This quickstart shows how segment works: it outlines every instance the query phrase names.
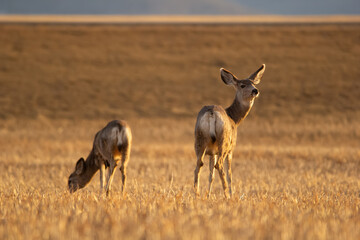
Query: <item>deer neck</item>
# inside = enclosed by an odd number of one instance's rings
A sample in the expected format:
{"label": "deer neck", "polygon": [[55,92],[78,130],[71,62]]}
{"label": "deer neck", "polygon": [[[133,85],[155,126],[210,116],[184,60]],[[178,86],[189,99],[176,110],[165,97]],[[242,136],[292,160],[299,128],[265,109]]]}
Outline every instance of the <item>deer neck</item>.
{"label": "deer neck", "polygon": [[83,174],[83,179],[82,179],[85,186],[88,182],[90,182],[93,177],[95,174],[99,169],[95,161],[96,160],[94,152],[94,150],[92,150],[87,158],[85,162],[85,171]]}
{"label": "deer neck", "polygon": [[253,100],[249,101],[240,100],[240,102],[236,96],[233,102],[226,110],[227,115],[233,120],[236,125],[238,125],[245,119],[249,112],[253,104]]}

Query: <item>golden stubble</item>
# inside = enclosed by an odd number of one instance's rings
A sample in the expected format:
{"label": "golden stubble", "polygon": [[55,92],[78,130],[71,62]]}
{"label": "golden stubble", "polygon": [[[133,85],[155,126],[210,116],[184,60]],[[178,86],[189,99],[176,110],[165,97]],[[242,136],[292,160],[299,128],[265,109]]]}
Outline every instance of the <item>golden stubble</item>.
{"label": "golden stubble", "polygon": [[[359,238],[359,214],[360,198],[359,163],[360,151],[355,145],[359,135],[345,134],[343,128],[359,128],[358,122],[336,123],[340,128],[321,132],[322,126],[314,126],[310,131],[296,124],[278,123],[262,128],[251,128],[263,124],[256,122],[244,123],[244,127],[240,127],[238,144],[234,152],[233,169],[234,196],[229,201],[224,198],[219,176],[215,177],[213,192],[210,198],[206,198],[207,180],[209,172],[207,159],[201,175],[201,195],[196,199],[193,189],[193,172],[196,162],[192,140],[193,119],[175,121],[167,119],[145,122],[134,119],[127,122],[143,130],[134,132],[133,148],[128,168],[128,186],[125,196],[122,197],[120,171],[116,172],[110,197],[100,195],[98,173],[86,188],[71,195],[67,190],[67,178],[79,156],[87,154],[91,147],[92,135],[104,122],[82,120],[75,125],[66,120],[55,120],[44,129],[39,121],[28,121],[26,126],[6,121],[7,130],[2,130],[1,164],[2,174],[0,180],[1,203],[0,218],[0,236],[4,239],[33,239],[37,238],[72,239],[116,238],[135,239],[145,238],[156,239],[182,239],[186,238],[203,239],[218,239],[229,238],[258,239],[268,238],[279,239],[337,239],[341,238],[355,239]],[[313,134],[318,131],[317,142],[327,141],[327,145],[313,143]],[[300,135],[290,133],[298,128],[303,130]],[[279,130],[288,137],[278,139]],[[146,127],[153,122],[155,130]],[[260,133],[264,138],[258,138],[254,136]],[[151,131],[156,131],[159,135],[153,136]]]}

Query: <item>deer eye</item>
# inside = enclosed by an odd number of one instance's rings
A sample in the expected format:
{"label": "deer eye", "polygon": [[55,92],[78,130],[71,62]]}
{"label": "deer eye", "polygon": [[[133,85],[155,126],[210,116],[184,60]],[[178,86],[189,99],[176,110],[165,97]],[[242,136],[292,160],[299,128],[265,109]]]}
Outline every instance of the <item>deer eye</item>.
{"label": "deer eye", "polygon": [[239,87],[244,88],[247,86],[243,84]]}

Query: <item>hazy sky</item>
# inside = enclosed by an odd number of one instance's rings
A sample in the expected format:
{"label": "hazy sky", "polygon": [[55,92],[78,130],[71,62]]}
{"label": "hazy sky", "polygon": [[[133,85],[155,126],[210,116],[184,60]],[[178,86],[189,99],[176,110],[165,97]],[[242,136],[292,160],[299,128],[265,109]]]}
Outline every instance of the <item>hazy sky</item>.
{"label": "hazy sky", "polygon": [[0,13],[17,14],[230,14],[234,15],[253,14],[295,14],[300,15],[323,14],[360,14],[360,0],[0,0]]}

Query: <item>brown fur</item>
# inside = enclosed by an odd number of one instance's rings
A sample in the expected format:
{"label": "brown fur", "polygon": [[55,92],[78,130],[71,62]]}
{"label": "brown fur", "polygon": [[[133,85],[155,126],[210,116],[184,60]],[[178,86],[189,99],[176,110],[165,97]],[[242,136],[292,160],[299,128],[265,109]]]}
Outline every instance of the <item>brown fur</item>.
{"label": "brown fur", "polygon": [[122,190],[125,191],[126,177],[126,168],[130,155],[132,137],[130,128],[125,121],[114,120],[110,122],[102,129],[96,133],[93,144],[93,147],[85,162],[83,158],[80,158],[76,164],[75,170],[69,177],[68,187],[71,193],[86,186],[91,180],[95,173],[100,169],[100,185],[101,191],[104,187],[105,179],[105,169],[108,168],[108,172],[106,188],[106,193],[109,194],[115,170],[120,160],[121,164],[120,170],[122,174]]}
{"label": "brown fur", "polygon": [[[196,194],[199,194],[199,178],[200,172],[203,162],[204,155],[210,155],[209,167],[210,169],[208,197],[211,193],[211,188],[213,181],[215,168],[218,170],[222,183],[224,191],[226,197],[228,197],[228,191],[232,195],[231,183],[232,179],[231,166],[232,156],[236,143],[238,125],[246,118],[253,104],[254,99],[258,96],[259,92],[254,85],[259,83],[265,70],[265,65],[263,65],[248,78],[244,80],[239,80],[231,73],[225,69],[221,69],[221,77],[225,84],[234,86],[236,90],[235,98],[231,106],[225,109],[219,105],[205,106],[200,110],[195,127],[195,150],[197,158],[197,163],[194,175],[194,186]],[[226,159],[227,169],[225,174],[224,163]],[[227,177],[227,182],[224,178]]]}

